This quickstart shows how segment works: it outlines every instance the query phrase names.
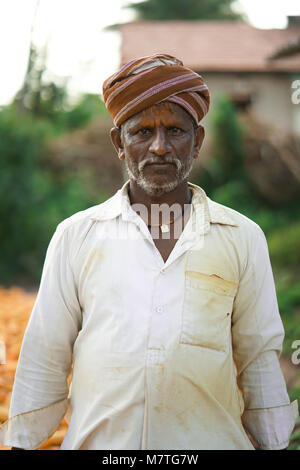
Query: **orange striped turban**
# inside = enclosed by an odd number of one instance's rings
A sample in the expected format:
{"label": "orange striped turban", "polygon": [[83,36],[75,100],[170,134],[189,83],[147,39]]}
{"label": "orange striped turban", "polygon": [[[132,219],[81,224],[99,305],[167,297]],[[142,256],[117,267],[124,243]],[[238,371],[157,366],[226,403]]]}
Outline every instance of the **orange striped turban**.
{"label": "orange striped turban", "polygon": [[103,85],[103,96],[105,104],[111,116],[116,127],[118,127],[125,121],[134,115],[154,105],[164,101],[174,102],[184,108],[193,118],[197,125],[208,111],[210,103],[210,96],[208,88],[199,74],[184,66],[182,62],[175,57],[165,54],[157,54],[152,56],[148,56],[133,60],[126,64],[117,72],[107,79],[105,81]]}

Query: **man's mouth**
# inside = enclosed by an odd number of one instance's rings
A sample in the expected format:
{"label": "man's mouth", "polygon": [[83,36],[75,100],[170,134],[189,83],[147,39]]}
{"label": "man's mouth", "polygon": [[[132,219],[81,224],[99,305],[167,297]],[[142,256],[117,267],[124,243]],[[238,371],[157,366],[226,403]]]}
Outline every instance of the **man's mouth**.
{"label": "man's mouth", "polygon": [[145,164],[144,171],[147,173],[151,173],[167,175],[170,174],[171,176],[176,169],[176,165],[173,163],[165,162],[163,163],[150,163],[146,165]]}
{"label": "man's mouth", "polygon": [[169,162],[151,162],[146,164],[145,163],[145,168],[146,166],[157,167],[163,167],[173,165],[171,166],[176,166],[175,163]]}
{"label": "man's mouth", "polygon": [[157,163],[150,163],[145,166],[156,166],[173,165],[175,164],[167,162],[159,163],[155,162]]}

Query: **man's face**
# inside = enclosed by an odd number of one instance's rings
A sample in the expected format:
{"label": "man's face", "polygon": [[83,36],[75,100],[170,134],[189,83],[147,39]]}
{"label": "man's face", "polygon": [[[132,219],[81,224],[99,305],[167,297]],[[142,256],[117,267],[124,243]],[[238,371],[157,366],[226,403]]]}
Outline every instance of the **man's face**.
{"label": "man's face", "polygon": [[174,103],[160,103],[130,118],[122,125],[119,148],[116,147],[120,156],[125,159],[126,168],[130,179],[135,181],[137,185],[150,195],[159,195],[174,190],[177,186],[188,178],[194,159],[198,154],[203,138],[201,128],[195,130],[192,119],[184,109]]}

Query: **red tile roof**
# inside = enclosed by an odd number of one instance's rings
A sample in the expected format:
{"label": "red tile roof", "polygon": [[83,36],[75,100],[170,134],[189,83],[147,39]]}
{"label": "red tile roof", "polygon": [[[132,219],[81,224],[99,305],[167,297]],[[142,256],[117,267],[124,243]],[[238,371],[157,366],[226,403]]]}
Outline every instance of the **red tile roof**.
{"label": "red tile roof", "polygon": [[300,72],[300,53],[295,55],[274,60],[268,60],[274,53],[288,42],[300,36],[300,28],[296,27],[284,29],[277,29],[265,30],[256,28],[244,22],[226,21],[162,21],[152,22],[137,22],[118,25],[117,29],[121,34],[122,38],[121,53],[121,63],[123,64],[134,58],[161,52],[171,54],[181,59],[186,66],[202,72],[214,71],[239,72]]}
{"label": "red tile roof", "polygon": [[300,53],[300,35],[296,38],[294,38],[285,44],[276,51],[273,57],[275,59],[292,55],[299,53]]}

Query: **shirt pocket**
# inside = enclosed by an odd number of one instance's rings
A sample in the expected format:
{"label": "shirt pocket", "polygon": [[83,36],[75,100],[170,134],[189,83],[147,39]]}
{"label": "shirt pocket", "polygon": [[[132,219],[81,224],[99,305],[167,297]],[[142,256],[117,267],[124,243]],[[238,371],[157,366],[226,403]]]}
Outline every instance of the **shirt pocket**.
{"label": "shirt pocket", "polygon": [[210,274],[194,271],[186,271],[185,276],[185,290],[182,317],[182,325],[180,339],[180,343],[193,345],[207,348],[223,352],[227,352],[231,335],[231,317],[234,299],[237,289],[237,282],[226,280],[216,274]]}

